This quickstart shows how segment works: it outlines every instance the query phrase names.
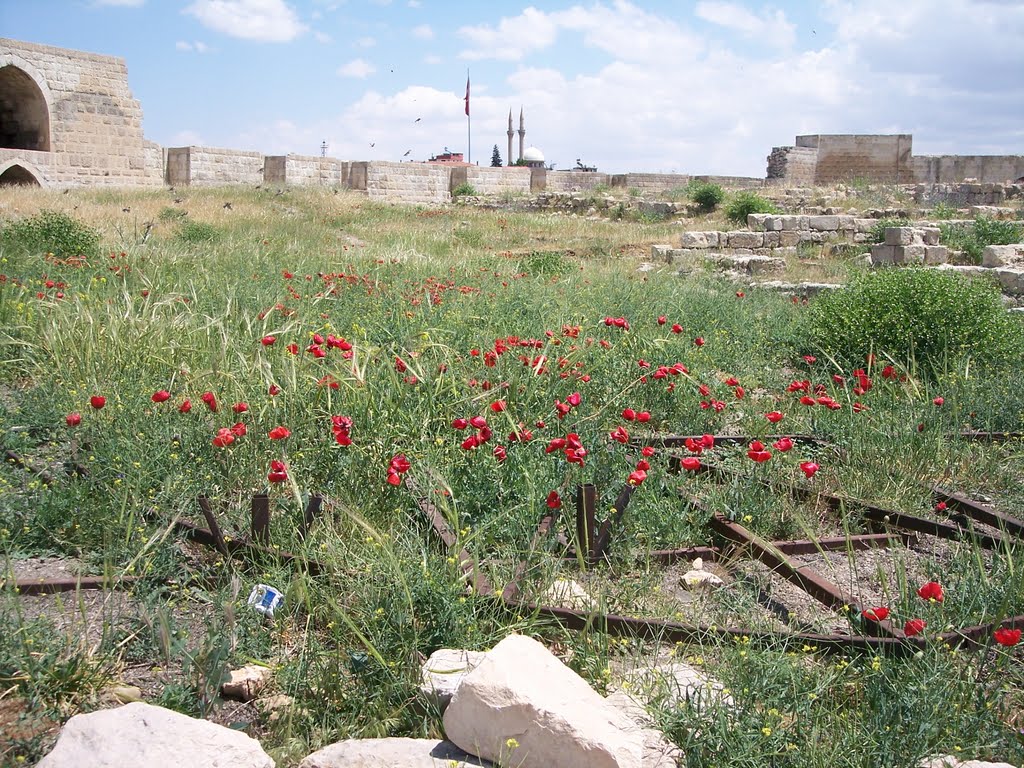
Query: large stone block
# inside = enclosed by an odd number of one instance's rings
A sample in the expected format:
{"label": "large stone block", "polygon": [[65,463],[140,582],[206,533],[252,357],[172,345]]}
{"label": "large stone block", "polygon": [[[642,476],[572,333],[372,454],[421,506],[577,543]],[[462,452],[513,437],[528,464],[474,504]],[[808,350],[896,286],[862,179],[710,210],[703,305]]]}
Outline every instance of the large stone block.
{"label": "large stone block", "polygon": [[683,232],[680,236],[680,247],[685,248],[695,248],[700,249],[712,247],[718,247],[720,233],[716,231],[707,231],[705,232]]}
{"label": "large stone block", "polygon": [[828,215],[808,216],[808,225],[811,230],[818,231],[835,231],[839,229],[839,217]]}
{"label": "large stone block", "polygon": [[870,255],[872,265],[890,265],[895,263],[895,249],[899,246],[881,244],[872,246]]}
{"label": "large stone block", "polygon": [[763,247],[764,240],[764,236],[762,232],[733,231],[725,234],[727,241],[727,247],[732,248],[756,248]]}
{"label": "large stone block", "polygon": [[[478,667],[468,674],[454,695],[443,717],[446,736],[461,748],[480,757],[526,768],[647,768],[645,757],[649,746],[641,729],[628,717],[609,703],[539,643],[523,636],[511,635],[494,647]],[[671,752],[671,746],[665,742],[665,754]]]}
{"label": "large stone block", "polygon": [[894,246],[894,263],[899,264],[924,264],[927,253],[927,246],[915,244],[916,245]]}
{"label": "large stone block", "polygon": [[1024,269],[999,268],[994,270],[1002,290],[1006,294],[1012,296],[1024,296]]}
{"label": "large stone block", "polygon": [[38,768],[124,768],[131,765],[159,768],[274,768],[274,763],[257,741],[243,733],[159,707],[137,702],[117,708],[76,715],[65,724],[53,750],[38,763]]}
{"label": "large stone block", "polygon": [[910,227],[887,227],[885,230],[885,237],[884,244],[894,246],[904,246],[914,244],[914,229]]}
{"label": "large stone block", "polygon": [[773,231],[775,224],[775,219],[773,214],[763,213],[752,213],[747,215],[747,227],[752,231]]}
{"label": "large stone block", "polygon": [[1009,245],[991,245],[984,248],[982,255],[982,266],[987,267],[1000,267],[1018,265],[1024,265],[1024,244],[1013,244]]}
{"label": "large stone block", "polygon": [[797,230],[783,230],[779,232],[779,245],[782,247],[793,247],[799,245],[801,233]]}
{"label": "large stone block", "polygon": [[919,229],[922,243],[928,246],[935,246],[939,245],[941,230],[937,227],[923,227]]}
{"label": "large stone block", "polygon": [[925,245],[925,263],[929,265],[936,265],[948,263],[948,248],[944,246],[934,245]]}
{"label": "large stone block", "polygon": [[299,768],[466,768],[492,765],[465,752],[450,742],[431,739],[392,738],[350,739],[334,743],[309,755],[299,764]]}

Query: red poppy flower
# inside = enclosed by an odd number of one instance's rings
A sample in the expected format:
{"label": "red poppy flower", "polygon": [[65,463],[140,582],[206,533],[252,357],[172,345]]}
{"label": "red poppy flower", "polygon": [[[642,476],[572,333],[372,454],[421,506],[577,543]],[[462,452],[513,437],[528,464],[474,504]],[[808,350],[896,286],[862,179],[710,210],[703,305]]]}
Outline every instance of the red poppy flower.
{"label": "red poppy flower", "polygon": [[1022,629],[1001,628],[994,631],[993,636],[996,642],[1001,645],[1007,647],[1012,647],[1016,645],[1020,642],[1022,634]]}
{"label": "red poppy flower", "polygon": [[630,473],[627,479],[628,485],[636,487],[643,483],[646,479],[647,475],[646,471],[638,469]]}
{"label": "red poppy flower", "polygon": [[759,440],[755,440],[751,443],[747,454],[750,459],[757,463],[762,463],[767,461],[771,458],[772,454],[766,450],[763,444]]}
{"label": "red poppy flower", "polygon": [[261,344],[266,347],[273,345],[277,338],[271,335],[267,335],[261,338]]}
{"label": "red poppy flower", "polygon": [[697,347],[701,347],[705,345],[705,341],[703,337],[698,337],[694,339],[694,343]]}
{"label": "red poppy flower", "polygon": [[941,586],[938,582],[930,581],[921,586],[917,591],[918,596],[926,600],[940,602],[944,601],[944,594]]}
{"label": "red poppy flower", "polygon": [[805,362],[809,365],[813,365],[816,361],[816,357],[812,355],[804,355],[803,358]]}
{"label": "red poppy flower", "polygon": [[894,367],[891,364],[884,366],[881,372],[882,379],[895,379],[899,377]]}
{"label": "red poppy flower", "polygon": [[170,393],[166,390],[160,390],[156,392],[151,396],[152,402],[157,403],[161,403],[167,401],[170,397]]}
{"label": "red poppy flower", "polygon": [[102,396],[97,396],[90,397],[90,403],[91,407],[97,410],[101,409],[105,406],[106,402],[106,398]]}
{"label": "red poppy flower", "polygon": [[888,616],[890,612],[888,608],[883,606],[880,606],[863,610],[861,615],[868,621],[875,622],[884,621]]}
{"label": "red poppy flower", "polygon": [[297,344],[293,342],[287,345],[286,349],[289,354],[296,355],[298,354],[299,348]]}
{"label": "red poppy flower", "polygon": [[741,299],[745,297],[745,293],[742,291],[738,291],[735,293],[736,297]]}
{"label": "red poppy flower", "polygon": [[493,448],[492,453],[499,463],[503,462],[507,457],[507,451],[504,446],[498,445]]}
{"label": "red poppy flower", "polygon": [[567,398],[567,402],[570,406],[574,407],[578,407],[581,403],[581,394],[578,392],[574,392]]}
{"label": "red poppy flower", "polygon": [[806,406],[813,406],[817,404],[816,399],[807,395],[805,395],[800,398],[800,403]]}
{"label": "red poppy flower", "polygon": [[695,472],[701,468],[701,462],[697,457],[688,457],[682,458],[681,465],[686,471]]}
{"label": "red poppy flower", "polygon": [[407,365],[401,358],[396,356],[394,364],[396,371],[400,373],[404,373],[407,369]]}
{"label": "red poppy flower", "polygon": [[288,478],[286,465],[282,462],[278,460],[272,460],[269,472],[268,473],[268,481],[272,483],[280,483],[285,481]]}
{"label": "red poppy flower", "polygon": [[637,421],[641,423],[645,423],[649,422],[651,418],[651,414],[646,411],[642,411],[637,414]]}
{"label": "red poppy flower", "polygon": [[780,452],[786,452],[792,449],[794,445],[793,441],[787,436],[785,436],[772,443],[773,448],[774,448]]}
{"label": "red poppy flower", "polygon": [[276,396],[282,392],[281,388],[275,384],[271,384],[268,389],[268,393],[271,397]]}
{"label": "red poppy flower", "polygon": [[288,438],[291,434],[289,429],[284,426],[278,426],[269,431],[268,435],[271,440],[279,440]]}
{"label": "red poppy flower", "polygon": [[745,396],[745,389],[741,386],[736,386],[734,389],[734,394],[736,398],[742,400]]}
{"label": "red poppy flower", "polygon": [[935,504],[934,509],[938,512],[942,512],[947,509],[947,505],[944,501],[940,501]]}
{"label": "red poppy flower", "polygon": [[646,459],[654,455],[656,451],[652,446],[646,446],[642,448],[641,453]]}
{"label": "red poppy flower", "polygon": [[244,402],[236,402],[232,407],[233,413],[240,414],[249,411],[249,405]]}
{"label": "red poppy flower", "polygon": [[217,407],[216,398],[212,392],[207,391],[201,395],[201,399],[208,407],[211,412],[217,412]]}
{"label": "red poppy flower", "polygon": [[469,419],[469,424],[476,429],[481,429],[487,426],[486,419],[482,416],[475,416]]}
{"label": "red poppy flower", "polygon": [[935,397],[933,400],[933,404],[937,407],[941,407],[944,403],[944,399],[940,395],[939,397]]}
{"label": "red poppy flower", "polygon": [[925,629],[927,622],[922,619],[915,618],[907,621],[904,626],[904,632],[907,637],[914,637],[920,634]]}
{"label": "red poppy flower", "polygon": [[774,424],[779,422],[784,419],[784,414],[778,411],[773,411],[765,414],[765,418],[770,422]]}
{"label": "red poppy flower", "polygon": [[490,408],[493,412],[498,413],[505,411],[507,407],[507,404],[505,400],[501,399],[493,402],[490,404]]}
{"label": "red poppy flower", "polygon": [[230,428],[219,428],[217,435],[213,439],[213,445],[217,447],[227,447],[235,441],[235,436]]}
{"label": "red poppy flower", "polygon": [[189,412],[192,407],[191,401],[189,399],[185,399],[179,407],[179,412],[184,414]]}
{"label": "red poppy flower", "polygon": [[679,334],[683,333],[684,329],[682,325],[677,323],[672,325],[671,330],[674,334]]}
{"label": "red poppy flower", "polygon": [[562,501],[558,491],[552,490],[548,495],[546,501],[546,506],[550,509],[559,509],[562,505]]}
{"label": "red poppy flower", "polygon": [[462,430],[466,429],[469,425],[469,421],[464,418],[457,418],[453,420],[452,425],[453,429]]}
{"label": "red poppy flower", "polygon": [[481,442],[476,434],[472,434],[465,439],[461,444],[461,448],[464,450],[472,450],[478,447]]}
{"label": "red poppy flower", "polygon": [[658,325],[664,325],[668,322],[666,316],[659,316],[657,320]]}
{"label": "red poppy flower", "polygon": [[634,421],[636,418],[636,412],[630,408],[625,408],[621,414],[622,418],[628,421]]}
{"label": "red poppy flower", "polygon": [[78,426],[81,422],[82,418],[80,413],[76,412],[68,414],[65,419],[67,426],[72,427]]}
{"label": "red poppy flower", "polygon": [[808,479],[812,478],[820,468],[818,464],[814,462],[807,461],[800,464],[800,468]]}
{"label": "red poppy flower", "polygon": [[625,428],[620,426],[610,433],[611,439],[624,444],[629,441],[629,435]]}
{"label": "red poppy flower", "polygon": [[241,422],[238,422],[230,428],[230,432],[237,437],[241,437],[247,435],[247,428],[245,424]]}

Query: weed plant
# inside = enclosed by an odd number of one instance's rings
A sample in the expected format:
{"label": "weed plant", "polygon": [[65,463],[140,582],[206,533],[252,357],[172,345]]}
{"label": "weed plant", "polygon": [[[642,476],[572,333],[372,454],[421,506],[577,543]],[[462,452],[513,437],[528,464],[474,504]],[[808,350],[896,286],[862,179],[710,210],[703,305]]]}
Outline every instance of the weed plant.
{"label": "weed plant", "polygon": [[728,220],[746,227],[748,215],[754,213],[777,213],[778,209],[772,202],[751,191],[743,191],[733,194],[725,208],[725,214]]}
{"label": "weed plant", "polygon": [[991,245],[1006,245],[1021,242],[1024,238],[1024,227],[1017,222],[997,220],[979,216],[970,224],[941,224],[940,229],[940,241],[949,248],[963,252],[972,264],[981,265],[984,247]]}

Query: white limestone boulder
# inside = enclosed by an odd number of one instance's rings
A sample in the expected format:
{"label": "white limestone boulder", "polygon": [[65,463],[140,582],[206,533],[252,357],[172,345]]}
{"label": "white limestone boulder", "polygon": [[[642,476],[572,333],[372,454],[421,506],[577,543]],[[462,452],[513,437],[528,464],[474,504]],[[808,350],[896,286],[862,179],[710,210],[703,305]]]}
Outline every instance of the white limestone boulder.
{"label": "white limestone boulder", "polygon": [[1024,244],[1012,244],[1008,245],[989,245],[984,248],[982,254],[982,266],[991,268],[1004,267],[1019,267],[1024,266]]}
{"label": "white limestone boulder", "polygon": [[258,696],[270,681],[272,672],[269,668],[253,664],[231,671],[228,678],[221,686],[221,696],[247,702],[252,700]]}
{"label": "white limestone boulder", "polygon": [[257,741],[243,733],[146,703],[136,702],[117,708],[76,715],[65,724],[53,750],[38,763],[38,768],[123,768],[137,766],[151,768],[274,768],[274,763]]}
{"label": "white limestone boulder", "polygon": [[542,604],[582,611],[592,611],[595,607],[595,602],[588,592],[573,579],[555,579],[539,598]]}
{"label": "white limestone boulder", "polygon": [[[526,768],[651,768],[651,748],[644,730],[613,706],[537,641],[518,635],[510,635],[488,652],[483,662],[465,677],[444,714],[443,722],[447,737],[462,749],[486,759]],[[671,745],[662,737],[662,754],[671,754]]]}
{"label": "white limestone boulder", "polygon": [[919,768],[1017,768],[1011,764],[1003,762],[992,762],[977,760],[967,760],[963,761],[951,755],[946,755],[929,759],[920,764]]}
{"label": "white limestone boulder", "polygon": [[392,738],[352,739],[334,743],[308,756],[299,764],[299,768],[470,768],[493,765],[466,753],[450,742],[431,739]]}
{"label": "white limestone boulder", "polygon": [[453,695],[467,674],[477,667],[486,655],[482,652],[454,649],[439,649],[433,653],[422,666],[420,690],[424,698],[439,711],[443,711],[448,705]]}

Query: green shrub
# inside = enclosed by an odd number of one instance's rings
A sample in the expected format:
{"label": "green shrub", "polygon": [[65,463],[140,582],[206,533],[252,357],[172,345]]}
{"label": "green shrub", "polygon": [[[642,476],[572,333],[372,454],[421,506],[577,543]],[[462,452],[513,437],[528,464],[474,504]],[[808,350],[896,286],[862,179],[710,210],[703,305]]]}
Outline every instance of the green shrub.
{"label": "green shrub", "polygon": [[933,206],[931,213],[932,218],[936,220],[946,220],[956,218],[958,209],[944,202],[939,202]]}
{"label": "green shrub", "polygon": [[880,219],[870,228],[871,243],[876,244],[880,244],[884,242],[885,236],[885,229],[892,227],[905,227],[910,225],[909,220],[904,218],[897,218],[892,217]]}
{"label": "green shrub", "polygon": [[65,258],[78,256],[91,257],[99,255],[100,235],[96,230],[64,213],[50,210],[44,210],[34,216],[12,223],[3,230],[2,239],[5,245],[22,248],[33,253],[51,253],[55,256]]}
{"label": "green shrub", "polygon": [[997,366],[1019,360],[1024,352],[1024,327],[1007,313],[997,289],[989,283],[955,274],[923,268],[892,268],[860,275],[844,288],[818,299],[810,309],[810,327],[815,343],[825,352],[848,364],[861,364],[869,352],[889,356],[898,362],[915,362],[926,375],[938,376],[951,365],[968,356],[979,364]]}
{"label": "green shrub", "polygon": [[696,181],[691,183],[689,187],[691,200],[697,204],[704,212],[712,212],[725,199],[725,192],[721,186],[713,183]]}
{"label": "green shrub", "polygon": [[163,222],[173,222],[183,220],[187,215],[187,211],[181,208],[163,207],[158,215],[158,219]]}
{"label": "green shrub", "polygon": [[220,232],[216,227],[208,223],[192,221],[184,221],[177,235],[179,240],[186,243],[193,244],[208,243],[218,239]]}
{"label": "green shrub", "polygon": [[974,264],[981,264],[983,249],[989,245],[1006,245],[1020,242],[1024,237],[1024,227],[1012,221],[1001,221],[979,216],[970,224],[944,224],[940,226],[940,241],[950,249],[963,251]]}
{"label": "green shrub", "polygon": [[466,181],[456,186],[454,190],[451,191],[452,198],[466,196],[475,196],[477,193],[474,187]]}
{"label": "green shrub", "polygon": [[726,218],[741,225],[746,225],[748,215],[754,213],[777,213],[778,209],[772,202],[751,191],[742,191],[735,194],[728,203],[725,209]]}

